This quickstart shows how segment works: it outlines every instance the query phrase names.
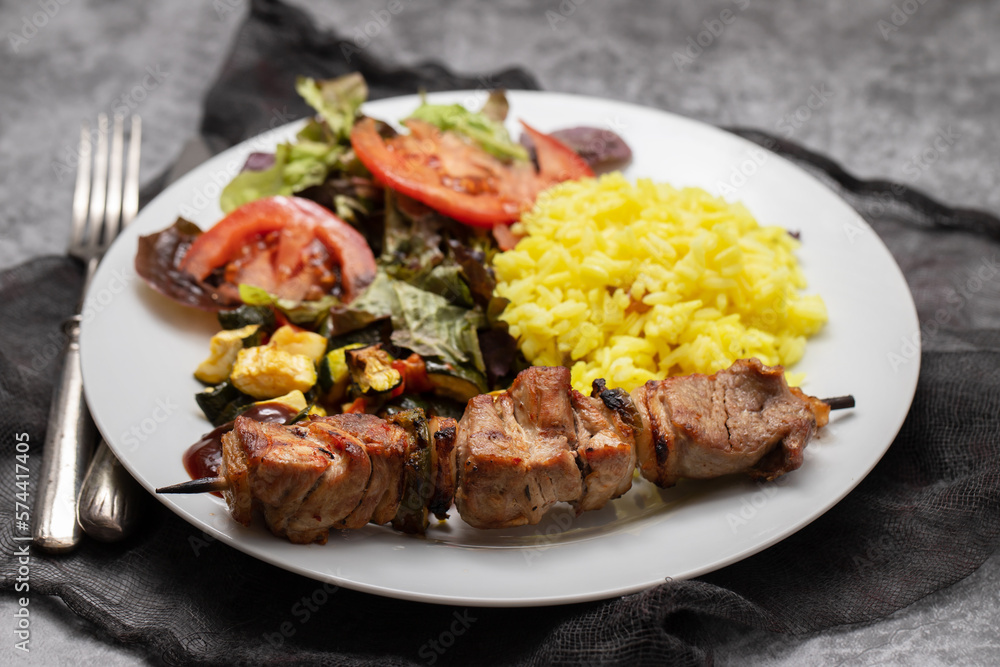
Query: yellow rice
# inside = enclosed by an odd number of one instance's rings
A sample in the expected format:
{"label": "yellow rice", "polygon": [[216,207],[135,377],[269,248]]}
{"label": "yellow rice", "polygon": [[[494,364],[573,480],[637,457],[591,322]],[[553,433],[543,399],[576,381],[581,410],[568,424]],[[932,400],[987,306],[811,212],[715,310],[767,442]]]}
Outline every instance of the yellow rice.
{"label": "yellow rice", "polygon": [[[604,377],[610,386],[629,390],[651,379],[696,372],[711,373],[727,367],[738,358],[756,357],[766,364],[791,366],[803,356],[807,337],[816,333],[828,319],[821,297],[799,293],[807,284],[793,253],[800,244],[779,226],[761,226],[741,203],[729,203],[698,188],[677,189],[642,178],[633,184],[617,173],[591,179],[564,183],[544,193],[512,231],[526,235],[513,250],[497,254],[494,260],[498,281],[497,293],[511,301],[502,315],[526,358],[535,365],[570,365],[575,389],[588,393],[593,379]],[[802,379],[790,373],[790,382]]]}

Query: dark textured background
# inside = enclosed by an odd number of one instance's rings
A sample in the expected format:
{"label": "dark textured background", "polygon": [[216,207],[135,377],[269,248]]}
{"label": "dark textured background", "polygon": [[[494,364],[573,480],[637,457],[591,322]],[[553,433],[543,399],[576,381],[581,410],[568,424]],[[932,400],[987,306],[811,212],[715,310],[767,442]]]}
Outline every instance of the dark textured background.
{"label": "dark textured background", "polygon": [[[477,71],[519,65],[536,74],[544,88],[605,96],[652,105],[717,124],[756,127],[785,136],[836,159],[858,175],[890,177],[915,186],[948,203],[1000,212],[1000,119],[995,112],[1000,89],[1000,11],[989,2],[942,3],[929,0],[884,40],[878,21],[892,22],[893,2],[804,4],[787,0],[776,2],[595,3],[591,0],[562,17],[559,3],[403,3],[405,8],[369,45],[370,54],[402,65],[434,57],[460,70]],[[143,173],[150,177],[172,162],[184,141],[198,130],[201,97],[215,77],[246,7],[237,0],[135,7],[123,2],[70,1],[14,54],[8,33],[20,31],[24,18],[41,10],[37,0],[0,4],[4,40],[0,62],[0,267],[63,247],[73,171],[70,161],[77,121],[114,108],[126,95],[146,121]],[[754,632],[731,636],[716,661],[761,664],[850,663],[991,664],[998,654],[1000,559],[996,555],[971,577],[875,624],[801,637],[776,637]],[[85,663],[126,664],[142,658],[104,643],[56,603],[36,598],[32,664],[55,664],[72,660]],[[377,1],[336,5],[308,3],[319,21],[349,35],[386,4]],[[735,20],[681,72],[672,57],[725,8],[733,10]],[[816,90],[828,98],[801,123],[787,120]],[[994,312],[969,312],[976,325],[997,328],[1000,320]],[[140,88],[149,67],[163,81],[148,91]],[[929,152],[940,132],[951,140],[945,151]],[[6,597],[0,604],[5,619],[13,608]],[[14,653],[7,645],[0,647],[1,663]],[[941,250],[912,248],[914,257]],[[10,226],[14,219],[35,221],[33,225]]]}

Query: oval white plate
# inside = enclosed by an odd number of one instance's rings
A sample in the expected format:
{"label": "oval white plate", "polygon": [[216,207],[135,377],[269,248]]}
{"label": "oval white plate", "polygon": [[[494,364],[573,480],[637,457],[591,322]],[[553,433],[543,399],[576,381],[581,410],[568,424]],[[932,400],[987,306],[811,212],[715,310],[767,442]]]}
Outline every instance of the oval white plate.
{"label": "oval white plate", "polygon": [[[710,126],[664,112],[623,103],[561,94],[511,91],[511,131],[520,117],[544,132],[577,125],[608,127],[620,133],[635,150],[627,175],[704,188],[743,201],[760,222],[801,231],[800,261],[810,284],[826,301],[831,319],[794,370],[807,372],[806,391],[819,397],[854,393],[858,409],[839,413],[808,448],[803,468],[767,487],[740,478],[683,484],[664,492],[644,482],[603,510],[575,518],[565,509],[555,511],[539,526],[499,531],[479,531],[454,518],[417,539],[378,526],[332,535],[328,545],[296,546],[273,536],[260,524],[245,529],[230,519],[223,501],[211,496],[162,496],[158,499],[204,532],[254,556],[303,575],[371,593],[429,602],[500,606],[557,604],[605,598],[651,587],[668,578],[690,578],[738,561],[775,543],[811,522],[845,496],[877,463],[899,430],[913,397],[919,369],[919,331],[914,305],[901,272],[875,233],[845,202],[795,165],[744,140]],[[292,123],[250,140],[211,159],[179,180],[147,206],[107,254],[87,294],[82,335],[83,368],[87,397],[96,422],[115,453],[147,490],[187,479],[180,456],[209,427],[192,398],[200,388],[191,372],[207,354],[209,336],[218,329],[213,316],[178,306],[148,289],[132,269],[138,236],[166,228],[181,214],[207,229],[222,216],[217,204],[220,189],[238,172],[249,152],[267,150],[292,137],[301,123]],[[388,121],[403,118],[419,103],[414,96],[369,103],[365,112]],[[486,98],[482,90],[431,95],[433,102],[460,102],[475,108]]]}

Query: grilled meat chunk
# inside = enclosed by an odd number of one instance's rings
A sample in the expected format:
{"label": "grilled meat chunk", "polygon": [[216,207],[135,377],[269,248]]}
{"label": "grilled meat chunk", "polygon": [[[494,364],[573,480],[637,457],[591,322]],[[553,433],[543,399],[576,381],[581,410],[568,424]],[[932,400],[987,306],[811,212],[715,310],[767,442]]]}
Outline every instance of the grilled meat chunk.
{"label": "grilled meat chunk", "polygon": [[405,460],[407,437],[405,430],[395,424],[391,424],[373,415],[365,414],[343,414],[327,417],[314,417],[313,422],[332,424],[360,440],[371,461],[371,475],[362,500],[350,515],[337,525],[338,528],[359,528],[370,522],[381,524],[388,522],[395,516],[399,505],[403,481],[402,473]]}
{"label": "grilled meat chunk", "polygon": [[222,436],[222,462],[220,468],[220,475],[227,479],[228,485],[222,494],[233,519],[245,526],[249,526],[252,518],[253,509],[255,505],[250,486],[250,471],[247,461],[246,452],[242,445],[242,440],[235,428]]}
{"label": "grilled meat chunk", "polygon": [[[310,421],[287,427],[289,431],[300,434],[316,447],[316,451],[327,458],[327,467],[306,498],[296,507],[292,508],[294,515],[283,528],[289,540],[296,543],[326,542],[330,527],[335,526],[353,513],[360,505],[372,477],[373,461],[361,440],[332,423]],[[277,527],[272,521],[267,507],[265,507],[265,520],[273,533]]]}
{"label": "grilled meat chunk", "polygon": [[557,501],[577,502],[583,492],[581,473],[576,457],[577,437],[573,408],[570,398],[571,386],[569,369],[564,367],[530,367],[518,375],[508,392],[511,398],[514,417],[528,443],[530,453],[529,466],[539,493],[531,493],[537,507],[546,509]]}
{"label": "grilled meat chunk", "polygon": [[610,500],[626,493],[630,488],[636,460],[632,427],[624,422],[618,413],[610,409],[598,398],[585,396],[574,390],[571,394],[572,406],[576,417],[577,439],[577,454],[583,477],[583,492],[579,501],[575,505],[578,514],[590,510],[599,509]]}
{"label": "grilled meat chunk", "polygon": [[830,407],[786,386],[783,367],[766,367],[757,359],[737,360],[730,368],[709,376],[698,374],[648,382],[632,392],[633,402],[646,428],[635,437],[641,474],[659,486],[670,487],[680,478],[706,479],[737,472],[748,472],[753,478],[770,480],[801,466],[803,449],[818,427],[826,423]]}
{"label": "grilled meat chunk", "polygon": [[440,417],[433,417],[428,421],[433,441],[431,449],[431,464],[433,479],[433,489],[428,508],[439,520],[445,520],[448,516],[448,511],[454,502],[456,485],[455,446],[458,422],[452,418]]}
{"label": "grilled meat chunk", "polygon": [[290,426],[260,422],[241,416],[235,421],[233,430],[224,436],[222,474],[235,480],[226,492],[226,499],[236,520],[249,525],[253,500],[263,509],[265,521],[272,532],[296,543],[325,542],[331,527],[359,527],[370,521],[385,523],[395,515],[399,502],[406,434],[402,429],[369,415],[338,415],[318,418]]}
{"label": "grilled meat chunk", "polygon": [[463,519],[472,526],[482,528],[517,526],[529,523],[533,507],[529,482],[529,447],[513,415],[512,401],[506,392],[496,400],[491,395],[479,395],[470,400],[458,425],[455,444],[456,486],[455,502]]}
{"label": "grilled meat chunk", "polygon": [[520,373],[510,389],[497,397],[477,396],[470,401],[458,427],[456,463],[458,474],[456,504],[464,520],[476,527],[487,528],[507,527],[537,523],[548,509],[558,501],[578,503],[584,490],[576,453],[577,434],[570,395],[570,372],[564,368],[532,367]]}

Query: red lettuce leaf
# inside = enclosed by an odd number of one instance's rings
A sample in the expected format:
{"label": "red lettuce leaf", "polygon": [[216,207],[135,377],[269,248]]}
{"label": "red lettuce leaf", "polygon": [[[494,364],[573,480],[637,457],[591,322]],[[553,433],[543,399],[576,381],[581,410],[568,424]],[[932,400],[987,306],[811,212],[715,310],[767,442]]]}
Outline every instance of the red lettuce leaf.
{"label": "red lettuce leaf", "polygon": [[140,237],[135,262],[136,272],[155,290],[181,304],[205,310],[216,311],[238,307],[241,303],[238,298],[220,292],[218,288],[204,281],[198,280],[179,268],[180,262],[196,238],[203,233],[197,225],[179,217],[173,226],[153,234]]}

